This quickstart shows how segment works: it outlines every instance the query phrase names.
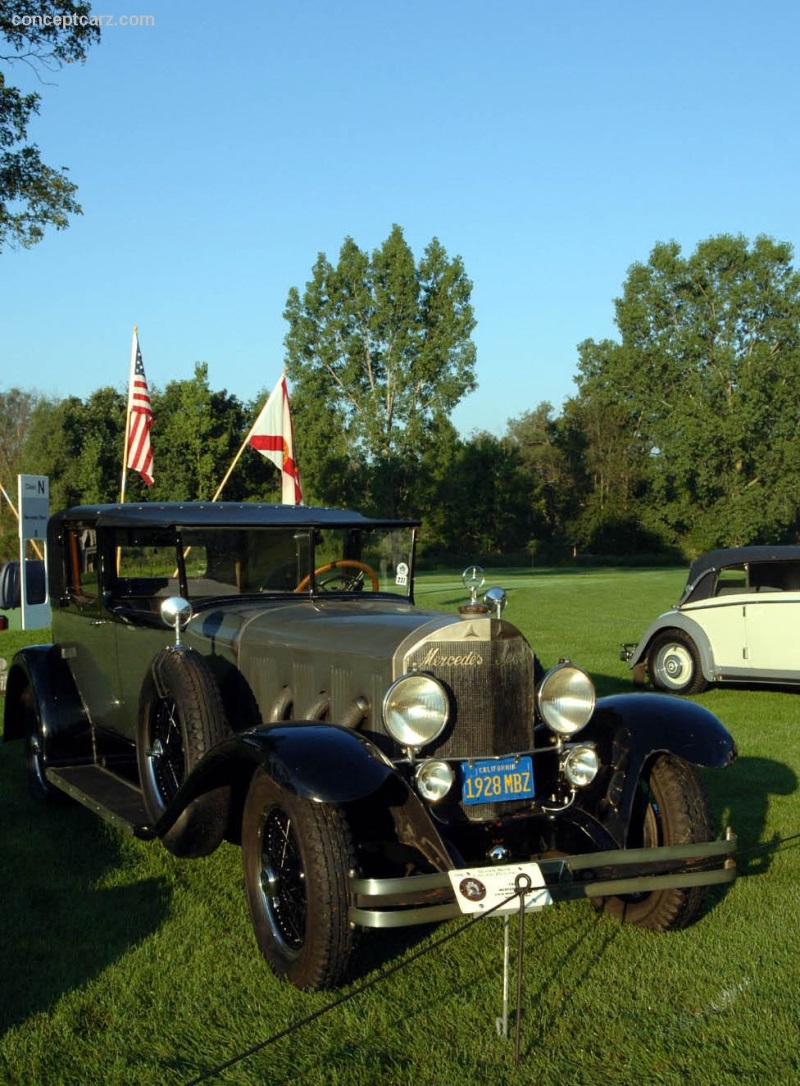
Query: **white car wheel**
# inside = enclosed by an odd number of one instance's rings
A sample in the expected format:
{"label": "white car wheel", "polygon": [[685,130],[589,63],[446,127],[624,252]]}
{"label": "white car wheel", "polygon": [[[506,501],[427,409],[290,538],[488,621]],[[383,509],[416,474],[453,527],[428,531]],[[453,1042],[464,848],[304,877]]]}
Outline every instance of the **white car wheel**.
{"label": "white car wheel", "polygon": [[701,668],[697,648],[690,637],[678,630],[664,632],[654,639],[648,655],[648,663],[651,680],[657,688],[667,692],[685,694],[694,694],[702,691],[706,684]]}

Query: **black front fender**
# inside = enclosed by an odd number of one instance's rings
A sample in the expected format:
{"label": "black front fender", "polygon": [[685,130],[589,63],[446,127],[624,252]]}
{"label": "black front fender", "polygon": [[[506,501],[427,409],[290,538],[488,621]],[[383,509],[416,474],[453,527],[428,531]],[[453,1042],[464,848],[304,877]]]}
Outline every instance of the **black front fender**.
{"label": "black front fender", "polygon": [[643,693],[615,695],[599,699],[593,717],[580,736],[602,741],[612,734],[615,745],[632,755],[647,757],[651,754],[660,751],[672,753],[695,765],[707,768],[721,768],[733,762],[737,755],[735,743],[731,735],[715,715],[699,704],[666,694]]}
{"label": "black front fender", "polygon": [[278,725],[262,725],[236,733],[215,746],[200,762],[174,799],[182,806],[197,795],[228,781],[240,771],[243,763],[263,767],[281,787],[294,794],[317,802],[346,803],[365,798],[378,790],[396,772],[372,742],[354,731],[338,725],[315,722],[289,722]]}
{"label": "black front fender", "polygon": [[596,743],[603,764],[611,768],[602,777],[602,786],[580,795],[576,805],[595,818],[620,846],[626,843],[634,799],[645,767],[652,758],[661,753],[674,755],[695,766],[709,769],[724,768],[737,758],[737,747],[731,735],[716,716],[699,704],[666,694],[641,693],[610,696],[599,700],[591,720],[579,737]]}
{"label": "black front fender", "polygon": [[240,785],[247,782],[253,769],[263,767],[281,787],[294,794],[316,802],[346,804],[374,797],[381,789],[381,800],[394,822],[398,840],[416,849],[437,869],[446,870],[453,866],[453,860],[423,804],[393,766],[369,739],[343,726],[316,722],[295,722],[277,725],[259,726],[237,733],[216,746],[200,761],[153,830],[161,837],[193,800],[215,789],[230,785],[243,804],[244,793]]}

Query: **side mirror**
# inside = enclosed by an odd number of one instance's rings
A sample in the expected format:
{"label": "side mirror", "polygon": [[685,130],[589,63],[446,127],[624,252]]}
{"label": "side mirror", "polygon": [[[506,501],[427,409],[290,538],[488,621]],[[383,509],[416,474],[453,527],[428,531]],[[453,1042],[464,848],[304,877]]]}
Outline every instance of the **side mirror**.
{"label": "side mirror", "polygon": [[192,617],[193,610],[189,601],[179,596],[166,598],[160,608],[161,617],[165,624],[175,630],[175,646],[181,646],[181,632]]}

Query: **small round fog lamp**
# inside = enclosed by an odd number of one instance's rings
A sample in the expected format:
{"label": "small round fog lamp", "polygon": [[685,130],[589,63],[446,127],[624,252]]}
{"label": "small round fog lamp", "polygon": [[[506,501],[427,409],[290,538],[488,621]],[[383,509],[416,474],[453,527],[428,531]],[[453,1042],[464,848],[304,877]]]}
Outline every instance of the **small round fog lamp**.
{"label": "small round fog lamp", "polygon": [[574,746],[566,752],[561,764],[561,769],[573,787],[584,787],[592,783],[599,770],[599,759],[594,747],[588,745]]}
{"label": "small round fog lamp", "polygon": [[429,802],[434,803],[444,798],[452,787],[455,777],[454,771],[446,761],[429,760],[424,762],[417,768],[415,776],[418,791],[423,798]]}

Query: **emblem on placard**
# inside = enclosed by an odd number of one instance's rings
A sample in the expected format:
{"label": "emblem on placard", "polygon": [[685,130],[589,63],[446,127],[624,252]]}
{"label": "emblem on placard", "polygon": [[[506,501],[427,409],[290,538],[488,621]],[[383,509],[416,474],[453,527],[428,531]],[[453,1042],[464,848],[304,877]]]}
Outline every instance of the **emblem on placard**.
{"label": "emblem on placard", "polygon": [[481,901],[485,898],[487,891],[485,885],[480,881],[473,877],[469,877],[462,880],[459,885],[459,890],[462,895],[470,901],[475,902]]}

